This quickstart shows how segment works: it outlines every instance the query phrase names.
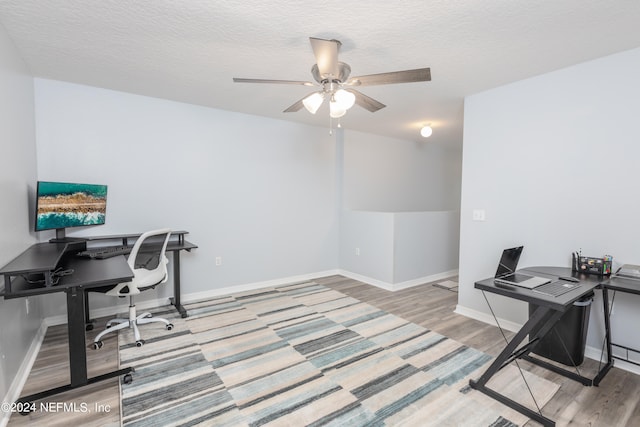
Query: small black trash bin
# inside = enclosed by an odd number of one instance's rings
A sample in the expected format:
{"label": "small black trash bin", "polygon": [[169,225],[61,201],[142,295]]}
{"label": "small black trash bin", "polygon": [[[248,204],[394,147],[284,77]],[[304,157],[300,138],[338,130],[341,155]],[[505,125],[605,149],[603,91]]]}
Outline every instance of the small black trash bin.
{"label": "small black trash bin", "polygon": [[[580,366],[584,360],[590,310],[594,295],[593,292],[576,301],[562,316],[553,328],[533,347],[532,352],[540,356],[550,359],[568,366]],[[529,303],[529,315],[531,316],[538,306]],[[532,333],[538,332],[533,330]]]}

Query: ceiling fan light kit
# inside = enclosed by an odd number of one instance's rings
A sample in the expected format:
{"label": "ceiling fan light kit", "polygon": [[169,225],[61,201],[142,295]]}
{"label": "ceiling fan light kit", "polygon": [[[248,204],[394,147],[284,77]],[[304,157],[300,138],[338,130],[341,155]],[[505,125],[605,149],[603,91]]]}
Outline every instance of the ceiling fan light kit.
{"label": "ceiling fan light kit", "polygon": [[347,110],[338,102],[335,100],[335,96],[332,95],[329,106],[330,106],[330,117],[333,118],[339,118],[345,115]]}
{"label": "ceiling fan light kit", "polygon": [[343,89],[340,89],[335,92],[334,97],[336,102],[337,102],[346,110],[350,109],[355,103],[356,96],[353,93]]}
{"label": "ceiling fan light kit", "polygon": [[311,73],[316,83],[299,81],[234,78],[233,82],[244,83],[265,83],[290,84],[310,86],[320,86],[321,90],[311,93],[284,110],[284,112],[296,112],[304,108],[312,114],[316,113],[326,98],[329,98],[329,108],[330,118],[341,118],[355,103],[371,112],[375,112],[385,107],[382,103],[354,89],[353,86],[362,86],[431,81],[430,68],[425,68],[361,76],[349,78],[352,69],[348,64],[338,61],[338,54],[341,42],[337,40],[327,40],[310,37],[310,42],[317,63],[312,66]]}
{"label": "ceiling fan light kit", "polygon": [[315,114],[324,101],[324,92],[315,92],[305,98],[304,98],[302,102],[304,106],[311,114]]}

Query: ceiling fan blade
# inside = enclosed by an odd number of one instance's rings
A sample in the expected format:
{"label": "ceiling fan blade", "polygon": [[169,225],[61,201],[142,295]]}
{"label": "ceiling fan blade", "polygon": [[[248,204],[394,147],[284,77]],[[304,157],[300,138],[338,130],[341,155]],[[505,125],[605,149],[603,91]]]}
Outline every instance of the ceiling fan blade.
{"label": "ceiling fan blade", "polygon": [[323,78],[338,78],[339,73],[338,58],[338,53],[341,43],[337,40],[327,40],[310,37],[310,41],[319,71],[320,76]]}
{"label": "ceiling fan blade", "polygon": [[386,105],[381,103],[378,101],[354,89],[348,88],[346,91],[350,92],[355,95],[355,103],[362,107],[371,112],[375,112],[381,109],[386,107]]}
{"label": "ceiling fan blade", "polygon": [[238,78],[233,78],[233,81],[237,83],[259,83],[282,84],[302,85],[307,86],[314,86],[314,83],[311,82],[286,80],[278,80],[260,79]]}
{"label": "ceiling fan blade", "polygon": [[388,84],[405,83],[427,81],[431,80],[430,68],[423,68],[418,69],[384,73],[353,77],[346,83],[349,85],[360,86],[381,85]]}
{"label": "ceiling fan blade", "polygon": [[289,112],[296,112],[300,110],[304,107],[303,101],[306,97],[305,95],[305,98],[303,98],[296,102],[282,112],[288,113]]}

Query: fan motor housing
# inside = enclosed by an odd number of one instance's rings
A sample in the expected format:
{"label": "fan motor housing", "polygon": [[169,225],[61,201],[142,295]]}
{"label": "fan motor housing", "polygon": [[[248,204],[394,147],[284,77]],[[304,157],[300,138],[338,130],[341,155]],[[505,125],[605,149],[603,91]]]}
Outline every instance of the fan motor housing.
{"label": "fan motor housing", "polygon": [[311,70],[311,72],[314,78],[318,83],[335,82],[342,83],[346,81],[351,73],[351,69],[349,65],[343,62],[338,62],[338,76],[333,77],[329,76],[321,76],[318,68],[317,64],[314,64]]}

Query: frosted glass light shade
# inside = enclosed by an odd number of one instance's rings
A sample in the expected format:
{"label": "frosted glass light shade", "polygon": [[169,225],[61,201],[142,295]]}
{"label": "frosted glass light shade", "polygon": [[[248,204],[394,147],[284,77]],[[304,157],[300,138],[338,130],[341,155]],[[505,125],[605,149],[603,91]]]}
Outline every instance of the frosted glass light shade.
{"label": "frosted glass light shade", "polygon": [[425,126],[420,130],[421,136],[422,136],[426,138],[431,136],[433,131],[431,127],[429,126]]}
{"label": "frosted glass light shade", "polygon": [[324,94],[321,92],[315,92],[303,99],[303,105],[311,114],[315,114],[319,108],[322,104],[324,99]]}
{"label": "frosted glass light shade", "polygon": [[335,92],[334,97],[335,101],[342,106],[343,109],[348,110],[354,105],[356,96],[352,93],[343,89],[340,89]]}
{"label": "frosted glass light shade", "polygon": [[344,116],[346,113],[346,109],[341,106],[338,102],[333,99],[330,102],[330,117],[334,118],[338,118]]}

